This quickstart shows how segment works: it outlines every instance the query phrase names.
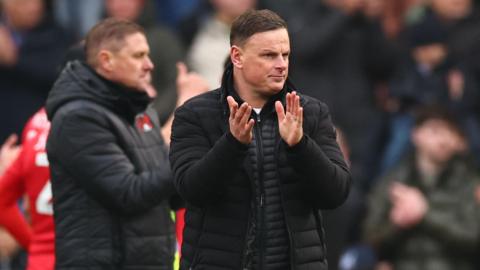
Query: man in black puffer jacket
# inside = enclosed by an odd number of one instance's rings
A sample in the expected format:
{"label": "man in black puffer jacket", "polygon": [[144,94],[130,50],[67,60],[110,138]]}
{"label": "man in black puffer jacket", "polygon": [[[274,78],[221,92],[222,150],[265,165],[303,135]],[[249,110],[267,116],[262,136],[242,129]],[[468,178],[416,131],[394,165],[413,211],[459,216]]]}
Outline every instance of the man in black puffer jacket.
{"label": "man in black puffer jacket", "polygon": [[181,269],[235,270],[252,269],[294,269],[298,270],[317,269],[327,269],[322,221],[320,210],[335,208],[344,202],[348,194],[350,185],[350,174],[335,139],[336,134],[325,105],[310,97],[297,94],[287,80],[290,49],[286,23],[276,14],[267,10],[246,12],[232,24],[230,59],[231,63],[227,66],[220,89],[193,98],[176,111],[173,127],[170,155],[177,190],[187,202]]}
{"label": "man in black puffer jacket", "polygon": [[175,248],[174,227],[170,216],[171,206],[180,202],[175,190],[166,147],[162,138],[156,113],[146,107],[151,100],[145,90],[149,86],[150,74],[153,66],[148,55],[149,49],[143,30],[137,25],[127,21],[107,19],[94,27],[87,36],[85,47],[87,63],[76,61],[68,63],[51,91],[46,105],[48,116],[52,123],[47,145],[47,151],[51,168],[56,240],[56,269],[129,269],[133,270],[162,269],[172,269]]}

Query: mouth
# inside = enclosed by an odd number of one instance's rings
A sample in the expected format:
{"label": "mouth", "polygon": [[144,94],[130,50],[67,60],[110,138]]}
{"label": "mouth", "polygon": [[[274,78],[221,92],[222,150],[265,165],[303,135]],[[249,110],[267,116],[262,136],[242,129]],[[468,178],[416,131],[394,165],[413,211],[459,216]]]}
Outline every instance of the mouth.
{"label": "mouth", "polygon": [[283,75],[272,75],[269,77],[276,81],[283,81],[285,80],[285,76]]}

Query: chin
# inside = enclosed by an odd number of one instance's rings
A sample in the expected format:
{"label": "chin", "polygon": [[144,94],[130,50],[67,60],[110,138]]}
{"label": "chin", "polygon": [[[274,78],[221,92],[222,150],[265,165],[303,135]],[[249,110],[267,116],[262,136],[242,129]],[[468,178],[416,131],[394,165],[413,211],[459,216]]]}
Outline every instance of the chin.
{"label": "chin", "polygon": [[281,91],[284,87],[284,83],[280,83],[282,84],[277,84],[270,87],[270,90],[275,93],[277,93]]}

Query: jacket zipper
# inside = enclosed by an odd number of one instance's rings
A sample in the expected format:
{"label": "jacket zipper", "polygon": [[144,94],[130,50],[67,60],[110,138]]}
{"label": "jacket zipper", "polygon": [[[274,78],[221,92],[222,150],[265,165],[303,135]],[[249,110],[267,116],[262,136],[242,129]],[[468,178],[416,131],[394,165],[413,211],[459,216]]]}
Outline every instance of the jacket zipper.
{"label": "jacket zipper", "polygon": [[259,221],[256,235],[258,235],[257,242],[258,240],[258,249],[259,269],[264,269],[264,253],[263,255],[264,248],[265,224],[264,218],[265,214],[265,210],[264,206],[265,202],[263,176],[263,162],[264,164],[263,148],[261,132],[261,113],[258,114],[256,114],[256,118],[257,122],[254,128],[256,138],[257,154],[258,162],[257,166],[258,172],[258,186],[260,194],[259,201]]}
{"label": "jacket zipper", "polygon": [[[293,240],[290,227],[287,219],[287,215],[285,211],[285,204],[282,190],[281,179],[280,173],[278,169],[278,162],[277,165],[277,170],[278,178],[279,180],[277,184],[279,185],[280,197],[282,205],[282,209],[284,216],[284,220],[289,240],[289,247],[290,259],[289,257],[290,266],[291,270],[297,269],[295,267],[295,259],[293,247],[294,247],[293,242]],[[280,144],[277,144],[275,156],[277,157],[279,156],[279,152]]]}

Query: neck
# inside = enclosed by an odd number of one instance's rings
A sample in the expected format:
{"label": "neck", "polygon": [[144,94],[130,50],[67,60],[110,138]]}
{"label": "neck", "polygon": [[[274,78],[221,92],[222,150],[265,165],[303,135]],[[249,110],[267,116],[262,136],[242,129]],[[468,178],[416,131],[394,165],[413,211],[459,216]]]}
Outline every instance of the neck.
{"label": "neck", "polygon": [[233,22],[235,18],[233,18],[227,14],[221,12],[217,12],[215,15],[216,18],[221,22],[227,25],[231,25]]}
{"label": "neck", "polygon": [[267,97],[263,95],[261,95],[259,91],[255,91],[250,85],[241,78],[237,77],[239,76],[234,76],[234,82],[233,82],[235,90],[242,100],[246,102],[250,105],[255,108],[263,108],[263,107],[268,100],[269,97]]}
{"label": "neck", "polygon": [[434,161],[425,154],[417,152],[416,159],[416,165],[419,170],[420,171],[425,174],[431,176],[438,175],[444,166],[445,164],[443,163]]}

